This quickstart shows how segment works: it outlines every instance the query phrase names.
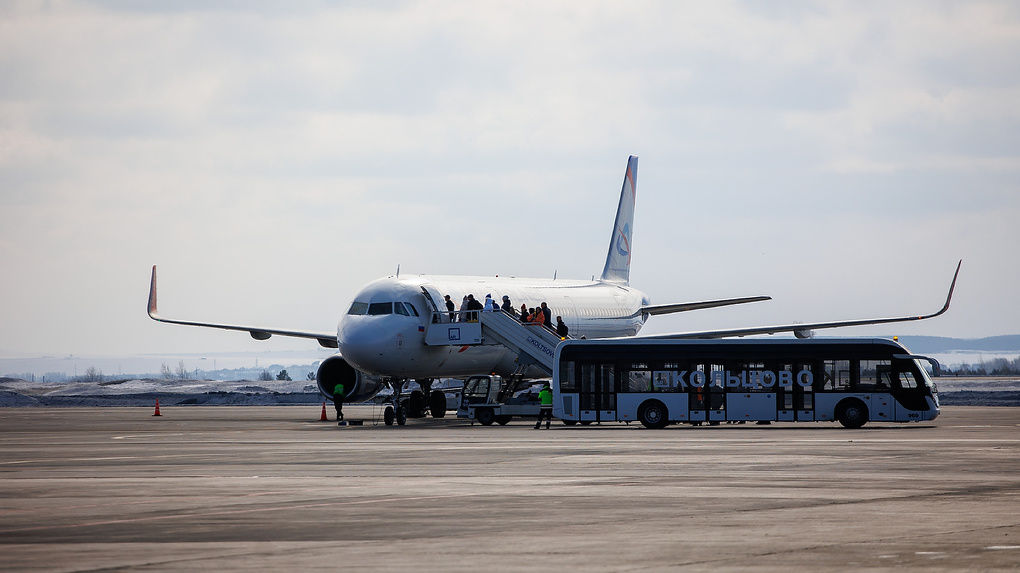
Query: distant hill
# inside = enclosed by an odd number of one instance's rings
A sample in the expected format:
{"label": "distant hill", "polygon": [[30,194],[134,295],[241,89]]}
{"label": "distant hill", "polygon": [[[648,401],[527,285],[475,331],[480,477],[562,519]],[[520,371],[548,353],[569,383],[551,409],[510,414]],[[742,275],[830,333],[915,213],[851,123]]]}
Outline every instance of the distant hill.
{"label": "distant hill", "polygon": [[974,339],[964,339],[944,337],[924,336],[898,336],[899,341],[913,352],[924,354],[948,353],[955,351],[967,351],[1007,353],[1014,352],[1020,354],[1020,335],[1004,335]]}

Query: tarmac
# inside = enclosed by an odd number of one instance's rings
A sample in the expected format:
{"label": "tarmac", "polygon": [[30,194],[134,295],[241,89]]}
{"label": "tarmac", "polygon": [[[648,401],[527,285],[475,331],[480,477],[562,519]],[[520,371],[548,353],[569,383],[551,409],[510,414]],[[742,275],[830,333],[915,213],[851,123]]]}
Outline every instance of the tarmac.
{"label": "tarmac", "polygon": [[819,570],[1012,571],[1020,568],[1020,408],[947,407],[933,423],[869,425],[853,431],[828,423],[643,428],[637,425],[565,426],[555,420],[551,429],[537,431],[525,420],[485,428],[452,418],[409,420],[407,425],[387,427],[378,422],[378,408],[346,407],[347,418],[365,420],[364,426],[338,427],[335,421],[321,422],[319,406],[166,406],[156,418],[152,408],[0,408],[0,569],[11,571],[347,570],[352,571],[810,571]]}

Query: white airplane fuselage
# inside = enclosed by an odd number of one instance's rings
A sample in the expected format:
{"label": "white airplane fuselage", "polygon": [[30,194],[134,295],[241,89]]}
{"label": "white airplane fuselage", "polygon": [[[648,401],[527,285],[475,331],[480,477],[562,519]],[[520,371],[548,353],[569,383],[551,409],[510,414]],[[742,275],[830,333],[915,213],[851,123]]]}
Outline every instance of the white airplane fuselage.
{"label": "white airplane fuselage", "polygon": [[418,275],[411,277],[388,277],[371,282],[355,296],[351,309],[375,303],[408,303],[414,308],[406,314],[395,312],[381,314],[347,313],[339,321],[337,336],[340,353],[349,364],[365,373],[390,377],[452,377],[491,372],[513,372],[517,353],[497,343],[459,346],[429,346],[425,344],[425,333],[434,310],[422,289],[427,289],[443,314],[447,312],[441,296],[450,295],[458,310],[464,296],[472,294],[480,303],[488,293],[499,305],[504,295],[509,296],[516,311],[522,303],[537,309],[545,301],[552,312],[552,319],[560,315],[573,337],[600,338],[636,335],[648,317],[640,309],[650,302],[645,294],[628,286],[609,282],[500,277]]}

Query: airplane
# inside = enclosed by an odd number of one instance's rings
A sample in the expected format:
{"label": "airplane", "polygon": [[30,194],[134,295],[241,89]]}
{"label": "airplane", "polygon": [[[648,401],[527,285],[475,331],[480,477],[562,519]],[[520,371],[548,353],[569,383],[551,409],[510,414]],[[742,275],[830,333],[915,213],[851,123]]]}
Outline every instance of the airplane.
{"label": "airplane", "polygon": [[[598,280],[575,280],[481,276],[399,275],[384,277],[367,284],[355,296],[347,312],[340,319],[336,332],[314,332],[163,318],[157,311],[156,265],[152,269],[147,312],[151,319],[165,323],[245,331],[259,341],[275,335],[316,340],[321,346],[339,350],[320,364],[315,377],[320,392],[331,401],[334,387],[343,382],[346,402],[368,401],[387,385],[393,389],[392,405],[385,410],[385,423],[403,425],[408,417],[423,417],[427,409],[435,417],[445,416],[445,395],[430,390],[432,381],[438,378],[455,378],[490,372],[504,376],[543,377],[549,374],[519,362],[517,351],[494,341],[462,345],[426,345],[424,336],[430,321],[448,320],[443,295],[449,295],[453,301],[462,301],[464,297],[491,294],[497,302],[506,294],[513,303],[536,307],[544,301],[566,323],[573,338],[606,338],[635,336],[651,316],[770,300],[766,295],[682,303],[651,304],[649,296],[629,285],[638,158],[629,157],[604,268]],[[956,279],[955,275],[944,309],[930,315],[885,319],[872,319],[659,335],[655,338],[713,338],[792,332],[799,337],[810,337],[814,329],[920,320],[940,315],[947,311]],[[402,400],[402,386],[413,379],[422,390]]]}

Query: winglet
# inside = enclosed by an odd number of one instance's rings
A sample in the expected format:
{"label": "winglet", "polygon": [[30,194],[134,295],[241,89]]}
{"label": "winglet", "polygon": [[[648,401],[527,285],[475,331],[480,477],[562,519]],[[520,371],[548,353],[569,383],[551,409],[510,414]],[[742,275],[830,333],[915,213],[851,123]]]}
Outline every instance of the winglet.
{"label": "winglet", "polygon": [[948,311],[955,288],[957,280],[962,264],[962,258],[959,262],[952,281],[944,307],[936,313],[924,316],[918,317],[918,319],[924,319],[936,317],[941,315]]}
{"label": "winglet", "polygon": [[151,319],[160,320],[157,310],[157,288],[156,265],[153,265],[150,286],[147,311]]}

